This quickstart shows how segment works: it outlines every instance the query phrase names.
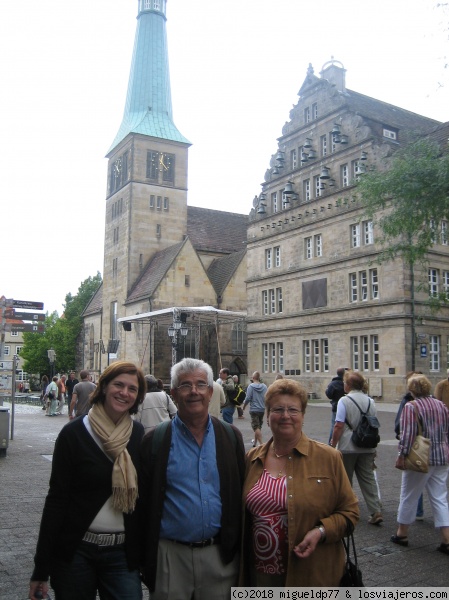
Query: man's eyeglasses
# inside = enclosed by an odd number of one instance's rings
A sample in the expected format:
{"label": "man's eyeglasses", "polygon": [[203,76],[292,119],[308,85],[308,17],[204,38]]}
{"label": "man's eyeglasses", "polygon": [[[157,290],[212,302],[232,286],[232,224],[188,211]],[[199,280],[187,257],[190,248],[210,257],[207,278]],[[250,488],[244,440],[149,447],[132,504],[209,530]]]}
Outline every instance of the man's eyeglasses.
{"label": "man's eyeglasses", "polygon": [[300,416],[298,415],[303,412],[303,411],[294,407],[277,407],[273,409],[270,412],[277,416],[281,416],[286,412],[287,412],[289,416],[294,417]]}
{"label": "man's eyeglasses", "polygon": [[201,382],[200,382],[196,384],[187,383],[187,382],[180,385],[175,389],[177,389],[182,392],[190,392],[193,390],[194,386],[198,392],[203,393],[210,387],[207,383]]}

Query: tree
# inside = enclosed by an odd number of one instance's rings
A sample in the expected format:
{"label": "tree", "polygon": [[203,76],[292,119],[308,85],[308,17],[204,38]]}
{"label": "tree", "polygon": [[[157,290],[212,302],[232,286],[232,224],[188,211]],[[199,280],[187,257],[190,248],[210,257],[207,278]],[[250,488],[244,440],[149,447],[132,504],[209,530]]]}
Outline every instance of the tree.
{"label": "tree", "polygon": [[77,339],[82,330],[83,324],[82,313],[102,282],[101,274],[97,273],[95,277],[89,277],[81,283],[77,293],[74,297],[69,293],[65,296],[64,313],[60,318],[56,312],[46,317],[44,334],[34,333],[23,333],[24,345],[21,351],[21,356],[24,360],[24,368],[27,372],[44,374],[50,371],[47,351],[52,347],[55,351],[56,355],[55,370],[61,372],[66,372],[74,368],[76,357]]}
{"label": "tree", "polygon": [[383,172],[371,172],[363,176],[357,188],[358,194],[364,206],[364,216],[376,223],[381,233],[379,241],[383,248],[378,261],[392,259],[401,255],[410,266],[425,258],[427,253],[434,243],[438,224],[449,217],[449,155],[442,155],[438,145],[426,139],[422,139],[401,150],[395,155],[388,170]]}

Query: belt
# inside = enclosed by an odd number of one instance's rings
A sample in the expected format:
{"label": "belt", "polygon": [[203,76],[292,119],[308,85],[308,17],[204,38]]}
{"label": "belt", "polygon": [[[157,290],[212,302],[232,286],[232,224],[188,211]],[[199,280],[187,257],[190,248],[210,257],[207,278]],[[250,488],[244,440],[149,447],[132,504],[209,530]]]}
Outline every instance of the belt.
{"label": "belt", "polygon": [[87,531],[81,540],[83,541],[101,546],[114,546],[122,544],[125,542],[125,533],[102,533],[98,534],[88,531]]}
{"label": "belt", "polygon": [[175,540],[170,540],[171,542],[187,546],[191,548],[202,548],[207,547],[212,545],[216,545],[220,543],[220,537],[218,534],[217,536],[207,539],[195,542],[191,542]]}

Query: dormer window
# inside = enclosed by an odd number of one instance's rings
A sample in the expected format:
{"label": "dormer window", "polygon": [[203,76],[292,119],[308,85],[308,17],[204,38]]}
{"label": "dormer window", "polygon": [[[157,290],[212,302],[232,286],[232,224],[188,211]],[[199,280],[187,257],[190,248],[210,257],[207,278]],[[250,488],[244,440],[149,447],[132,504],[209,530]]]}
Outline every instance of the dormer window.
{"label": "dormer window", "polygon": [[161,12],[165,15],[165,10],[166,0],[140,0],[139,3],[140,8],[140,12],[147,11],[151,10]]}
{"label": "dormer window", "polygon": [[397,141],[398,137],[398,131],[396,130],[385,127],[383,129],[383,137],[384,137],[391,140]]}

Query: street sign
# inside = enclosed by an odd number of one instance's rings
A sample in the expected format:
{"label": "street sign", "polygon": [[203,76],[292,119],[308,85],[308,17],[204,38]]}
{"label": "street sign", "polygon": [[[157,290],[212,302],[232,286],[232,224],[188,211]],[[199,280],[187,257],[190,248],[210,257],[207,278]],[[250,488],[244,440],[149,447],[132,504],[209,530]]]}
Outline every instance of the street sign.
{"label": "street sign", "polygon": [[13,310],[13,315],[10,317],[8,317],[8,314],[5,314],[6,318],[12,318],[19,319],[27,321],[45,321],[45,314],[43,313],[37,313],[17,311]]}
{"label": "street sign", "polygon": [[45,305],[41,302],[28,301],[18,300],[13,300],[13,306],[16,308],[20,308],[32,310],[43,310]]}
{"label": "street sign", "polygon": [[45,327],[43,324],[39,324],[23,323],[17,324],[13,323],[11,331],[14,332],[37,332],[42,333],[45,331]]}
{"label": "street sign", "polygon": [[12,370],[13,362],[12,360],[8,360],[4,361],[0,361],[0,370]]}

